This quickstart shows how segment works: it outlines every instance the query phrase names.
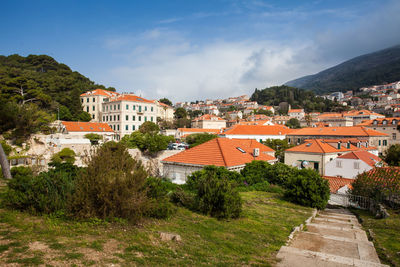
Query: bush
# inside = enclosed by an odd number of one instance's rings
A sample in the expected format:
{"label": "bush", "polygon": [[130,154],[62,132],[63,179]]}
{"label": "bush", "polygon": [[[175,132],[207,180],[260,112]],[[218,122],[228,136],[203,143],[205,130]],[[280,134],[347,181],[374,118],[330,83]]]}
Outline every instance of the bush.
{"label": "bush", "polygon": [[206,171],[207,173],[211,173],[219,177],[223,177],[234,183],[238,186],[243,184],[243,176],[239,173],[234,171],[230,171],[223,167],[210,166],[206,166],[203,170],[194,172],[189,176],[184,186],[189,190],[195,192],[197,191],[199,187],[199,183],[203,182],[202,178],[205,174],[201,171]]}
{"label": "bush", "polygon": [[178,186],[168,181],[153,177],[148,177],[145,185],[147,192],[147,196],[151,199],[151,203],[149,211],[147,213],[148,216],[158,218],[167,218],[176,212],[176,208],[170,201],[170,196],[172,192]]}
{"label": "bush", "polygon": [[230,179],[231,176],[229,171],[224,171],[225,167],[207,166],[204,169],[193,173],[188,179],[190,181],[192,189],[196,189],[195,204],[195,208],[203,214],[212,216],[220,219],[225,218],[235,218],[239,217],[242,209],[242,200],[236,188],[237,182]]}
{"label": "bush", "polygon": [[103,136],[102,136],[98,134],[93,133],[89,133],[84,136],[84,137],[90,140],[91,144],[94,145],[98,145],[100,140],[103,140]]}
{"label": "bush", "polygon": [[303,169],[298,171],[296,175],[290,179],[286,185],[286,190],[284,196],[292,202],[302,205],[320,209],[324,209],[328,202],[330,195],[329,185],[327,180],[323,179],[315,170],[307,169]]}
{"label": "bush", "polygon": [[253,161],[250,163],[246,163],[246,166],[241,170],[241,174],[243,177],[245,183],[250,186],[259,183],[266,181],[272,184],[284,186],[290,178],[294,176],[297,170],[291,167],[279,162],[273,165],[270,164],[264,161]]}
{"label": "bush", "polygon": [[6,155],[7,156],[11,153],[12,149],[13,148],[9,145],[7,143],[5,140],[1,140],[0,143],[1,144]]}
{"label": "bush", "polygon": [[123,144],[112,142],[107,142],[98,149],[91,159],[86,169],[78,178],[76,182],[76,190],[70,206],[70,211],[78,217],[83,218],[99,218],[103,219],[116,217],[125,218],[132,221],[136,221],[149,211],[150,206],[150,202],[145,189],[145,181],[147,174],[141,162],[137,161],[132,158]]}
{"label": "bush", "polygon": [[74,151],[68,148],[64,148],[59,152],[53,155],[49,164],[50,166],[54,166],[57,164],[66,163],[73,164],[75,161],[75,157],[76,155]]}
{"label": "bush", "polygon": [[192,210],[195,209],[195,194],[191,192],[187,192],[182,189],[182,187],[177,187],[177,188],[171,195],[171,201],[179,206],[182,206]]}
{"label": "bush", "polygon": [[269,166],[271,167],[267,169],[267,181],[272,184],[279,185],[285,187],[287,182],[291,180],[290,179],[296,175],[298,170],[283,163],[279,162]]}
{"label": "bush", "polygon": [[186,137],[186,142],[190,145],[190,149],[191,148],[206,142],[218,137],[218,136],[214,134],[204,133],[199,133],[195,134],[192,134]]}
{"label": "bush", "polygon": [[69,163],[58,164],[56,168],[42,173],[37,176],[34,176],[31,169],[26,167],[16,167],[11,170],[13,178],[9,181],[7,190],[4,195],[4,204],[8,207],[20,210],[26,210],[33,213],[45,213],[47,214],[65,210],[74,189],[74,182],[79,172],[79,168]]}

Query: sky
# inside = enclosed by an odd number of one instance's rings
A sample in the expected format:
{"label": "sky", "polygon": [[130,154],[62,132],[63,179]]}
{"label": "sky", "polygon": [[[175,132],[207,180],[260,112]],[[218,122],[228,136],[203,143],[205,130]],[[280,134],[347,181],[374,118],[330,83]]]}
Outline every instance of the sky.
{"label": "sky", "polygon": [[67,65],[99,84],[115,87],[118,92],[131,92],[150,99],[170,98],[173,102],[223,98],[245,94],[251,95],[255,88],[262,89],[271,86],[280,85],[290,80],[314,73],[360,55],[400,44],[400,0],[338,0],[290,1],[280,0],[272,1],[250,0],[181,0],[144,1],[62,0],[53,1],[35,0],[1,0],[3,13],[0,17],[0,55],[19,54],[25,56],[32,54],[46,54]]}

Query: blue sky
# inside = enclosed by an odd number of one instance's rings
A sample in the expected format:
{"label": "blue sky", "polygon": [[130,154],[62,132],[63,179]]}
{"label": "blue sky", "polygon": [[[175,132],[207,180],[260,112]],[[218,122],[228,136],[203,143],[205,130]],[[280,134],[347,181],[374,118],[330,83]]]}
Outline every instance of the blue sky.
{"label": "blue sky", "polygon": [[174,101],[219,98],[241,94],[251,94],[255,89],[280,84],[301,76],[315,73],[355,56],[392,46],[400,43],[400,1],[391,0],[359,1],[282,1],[216,1],[189,1],[42,1],[11,1],[3,0],[0,21],[0,54],[47,54],[98,83],[115,87],[119,92],[130,91],[148,98],[167,97]]}

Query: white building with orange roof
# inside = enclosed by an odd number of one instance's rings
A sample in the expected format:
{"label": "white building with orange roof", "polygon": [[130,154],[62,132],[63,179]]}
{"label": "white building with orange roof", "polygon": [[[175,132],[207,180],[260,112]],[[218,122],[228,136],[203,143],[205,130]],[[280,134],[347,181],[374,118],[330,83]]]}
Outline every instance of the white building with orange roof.
{"label": "white building with orange roof", "polygon": [[324,175],[326,170],[326,164],[344,153],[361,150],[365,150],[371,152],[372,154],[377,155],[378,151],[376,147],[371,147],[367,140],[349,139],[308,139],[302,144],[285,150],[285,164],[295,167],[302,168],[311,168],[317,170],[322,175]]}
{"label": "white building with orange roof", "polygon": [[358,125],[371,129],[379,131],[388,134],[389,138],[388,139],[388,145],[400,144],[400,118],[396,117],[392,117],[394,118],[382,118],[371,120],[364,121]]}
{"label": "white building with orange roof", "polygon": [[214,134],[216,135],[220,133],[221,131],[221,129],[213,129],[195,128],[179,128],[176,130],[175,137],[177,139],[179,139],[187,137],[189,135],[199,133],[203,133]]}
{"label": "white building with orange roof", "polygon": [[161,119],[167,121],[173,121],[174,117],[174,108],[161,102],[156,100],[152,101],[156,104],[157,108],[157,116],[156,114],[157,119]]}
{"label": "white building with orange roof", "polygon": [[209,114],[205,114],[192,120],[191,125],[192,128],[211,129],[219,129],[226,128],[226,120],[214,115]]}
{"label": "white building with orange roof", "polygon": [[156,123],[157,121],[157,104],[153,101],[131,94],[122,94],[102,104],[102,121],[107,123],[116,133],[118,140],[124,136],[128,135],[137,130],[144,122],[149,121]]}
{"label": "white building with orange roof", "polygon": [[85,135],[92,133],[97,134],[103,137],[103,141],[110,141],[115,139],[115,133],[107,123],[87,122],[62,121],[59,126],[58,131],[64,135],[68,135],[70,139],[77,138],[84,138]]}
{"label": "white building with orange roof", "polygon": [[304,109],[289,109],[288,112],[288,116],[291,118],[295,118],[299,120],[303,119],[305,116],[305,114]]}
{"label": "white building with orange roof", "polygon": [[233,139],[233,138],[238,139],[251,139],[256,140],[260,142],[269,139],[278,139],[282,140],[285,139],[287,134],[293,131],[293,130],[285,126],[279,125],[245,125],[237,124],[221,133],[220,136]]}
{"label": "white building with orange roof", "polygon": [[92,119],[93,122],[97,122],[101,121],[102,104],[110,99],[119,95],[119,93],[102,89],[97,89],[95,90],[89,91],[80,95],[81,105],[82,103],[83,111],[87,112],[91,115]]}
{"label": "white building with orange roof", "polygon": [[364,127],[354,126],[352,127],[312,127],[293,130],[293,131],[287,134],[287,139],[290,144],[298,145],[302,143],[308,139],[345,139],[354,138],[358,139],[362,141],[368,141],[369,146],[377,147],[379,153],[385,152],[388,147],[388,141],[389,137],[387,134],[374,130]]}
{"label": "white building with orange roof", "polygon": [[385,118],[385,116],[381,114],[376,113],[368,110],[352,110],[344,113],[344,117],[349,117],[353,119],[353,122],[355,126],[362,122],[363,121],[368,120],[372,120],[380,118]]}
{"label": "white building with orange roof", "polygon": [[361,150],[359,151],[354,151],[343,154],[334,159],[326,164],[325,172],[324,175],[326,176],[347,178],[351,179],[355,179],[357,175],[361,174],[374,168],[375,167],[379,167],[385,165],[381,158],[365,150]]}
{"label": "white building with orange roof", "polygon": [[194,172],[200,170],[206,166],[211,165],[224,167],[232,171],[239,171],[244,168],[246,163],[250,163],[254,160],[262,160],[274,164],[277,160],[274,156],[275,151],[268,147],[254,140],[229,139],[225,138],[216,138],[187,150],[166,158],[161,161],[163,165],[163,175],[171,180],[172,182],[180,184],[185,183],[188,176]]}

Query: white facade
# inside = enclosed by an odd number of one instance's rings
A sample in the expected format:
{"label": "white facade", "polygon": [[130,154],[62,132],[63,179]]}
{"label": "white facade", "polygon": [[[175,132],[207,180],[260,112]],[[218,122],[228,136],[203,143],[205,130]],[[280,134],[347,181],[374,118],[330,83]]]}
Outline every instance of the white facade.
{"label": "white facade", "polygon": [[287,137],[284,135],[235,135],[231,135],[227,134],[229,135],[223,135],[227,138],[234,139],[253,139],[259,142],[264,141],[268,139],[278,139],[283,140]]}
{"label": "white facade", "polygon": [[365,172],[373,168],[373,167],[369,165],[363,161],[359,159],[336,158],[335,159],[327,163],[326,166],[324,175],[327,176],[349,178],[356,178],[357,175]]}

